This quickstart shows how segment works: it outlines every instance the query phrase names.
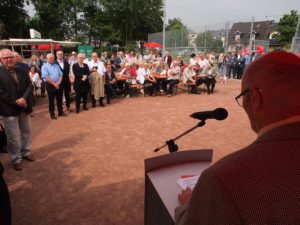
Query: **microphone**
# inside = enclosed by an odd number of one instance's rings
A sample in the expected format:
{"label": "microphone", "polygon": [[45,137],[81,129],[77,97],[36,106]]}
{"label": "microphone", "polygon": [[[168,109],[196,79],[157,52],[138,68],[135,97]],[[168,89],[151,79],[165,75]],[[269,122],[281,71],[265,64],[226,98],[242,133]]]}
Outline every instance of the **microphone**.
{"label": "microphone", "polygon": [[207,119],[211,119],[222,120],[226,119],[228,115],[228,111],[226,109],[222,108],[218,108],[212,111],[196,112],[190,115],[192,118],[204,121]]}

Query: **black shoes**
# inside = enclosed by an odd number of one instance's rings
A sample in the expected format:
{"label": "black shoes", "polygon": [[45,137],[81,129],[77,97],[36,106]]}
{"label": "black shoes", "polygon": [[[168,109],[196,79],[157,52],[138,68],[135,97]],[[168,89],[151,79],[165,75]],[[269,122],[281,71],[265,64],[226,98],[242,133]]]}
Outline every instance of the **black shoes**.
{"label": "black shoes", "polygon": [[61,117],[67,117],[67,113],[66,115],[63,111],[62,113],[59,113],[58,116]]}
{"label": "black shoes", "polygon": [[[58,116],[61,117],[65,117],[68,115],[63,112],[61,113],[59,113]],[[56,118],[55,114],[51,114],[50,117],[52,120],[57,120],[57,116]]]}

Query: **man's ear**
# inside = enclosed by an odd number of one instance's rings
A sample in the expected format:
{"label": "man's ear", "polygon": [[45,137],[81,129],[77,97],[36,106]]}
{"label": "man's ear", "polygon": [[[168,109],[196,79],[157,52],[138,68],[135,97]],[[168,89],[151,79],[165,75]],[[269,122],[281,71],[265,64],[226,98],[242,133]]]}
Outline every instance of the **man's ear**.
{"label": "man's ear", "polygon": [[261,109],[263,103],[262,94],[262,90],[258,88],[254,87],[252,87],[252,92],[251,99],[253,106],[254,110],[257,111]]}

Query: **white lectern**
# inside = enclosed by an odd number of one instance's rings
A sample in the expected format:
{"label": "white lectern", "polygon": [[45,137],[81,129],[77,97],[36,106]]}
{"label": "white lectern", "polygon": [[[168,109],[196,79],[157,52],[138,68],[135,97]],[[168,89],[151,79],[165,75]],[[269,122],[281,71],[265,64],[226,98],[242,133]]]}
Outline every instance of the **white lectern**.
{"label": "white lectern", "polygon": [[183,175],[199,175],[207,168],[211,165],[212,161],[213,150],[209,149],[207,150],[191,150],[171,153],[166,155],[150,158],[145,160],[145,206],[144,217],[145,225],[169,225],[174,224],[174,209],[179,206],[178,194],[182,191],[176,183]]}

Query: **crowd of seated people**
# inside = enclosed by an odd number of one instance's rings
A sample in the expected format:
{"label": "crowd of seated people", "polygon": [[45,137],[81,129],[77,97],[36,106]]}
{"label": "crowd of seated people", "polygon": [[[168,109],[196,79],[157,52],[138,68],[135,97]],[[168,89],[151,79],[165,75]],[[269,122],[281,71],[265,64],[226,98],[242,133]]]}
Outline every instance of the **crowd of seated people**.
{"label": "crowd of seated people", "polygon": [[[151,51],[142,56],[139,52],[125,52],[120,51],[112,54],[109,59],[106,52],[101,52],[100,56],[94,51],[90,60],[86,58],[85,54],[73,52],[67,56],[62,51],[58,51],[56,55],[57,58],[54,63],[61,69],[62,80],[58,81],[59,85],[58,91],[64,80],[68,80],[71,85],[72,89],[64,88],[61,92],[62,102],[70,102],[70,94],[74,89],[75,95],[75,103],[76,113],[80,113],[80,104],[83,103],[83,110],[88,110],[87,103],[89,99],[92,103],[92,107],[96,107],[97,101],[99,101],[99,106],[105,107],[104,101],[106,97],[106,104],[110,104],[112,99],[122,96],[128,98],[133,96],[133,89],[136,96],[139,93],[152,96],[163,95],[170,97],[175,94],[175,89],[180,82],[187,84],[192,86],[191,93],[199,93],[197,88],[202,84],[206,85],[208,94],[213,93],[215,84],[215,71],[211,60],[212,56],[201,54],[197,55],[193,54],[189,63],[186,66],[180,56],[173,60],[171,55],[167,50],[164,57],[159,53]],[[32,55],[29,63],[25,64],[19,54],[15,53],[19,65],[28,70],[28,73],[34,87],[35,93],[40,90],[41,94],[45,95],[45,90],[48,82],[43,75],[43,65],[49,65],[48,56],[42,54],[38,57],[37,55]],[[69,103],[66,111],[73,112],[72,108]],[[53,109],[54,100],[50,101]],[[51,118],[56,119],[51,111]],[[66,116],[62,111],[58,113]],[[67,70],[67,76],[63,73]],[[63,69],[68,66],[69,70]]]}

